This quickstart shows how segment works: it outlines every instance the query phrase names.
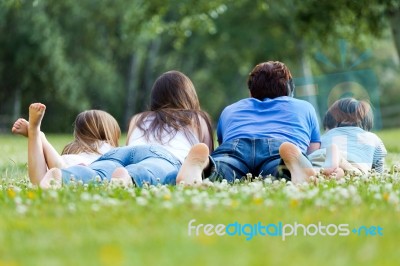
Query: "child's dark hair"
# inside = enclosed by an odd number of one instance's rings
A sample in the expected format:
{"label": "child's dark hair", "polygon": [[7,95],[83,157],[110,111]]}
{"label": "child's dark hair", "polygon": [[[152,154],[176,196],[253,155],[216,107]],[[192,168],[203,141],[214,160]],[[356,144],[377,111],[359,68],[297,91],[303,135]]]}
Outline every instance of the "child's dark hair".
{"label": "child's dark hair", "polygon": [[353,98],[342,98],[333,103],[326,113],[323,121],[323,125],[326,130],[338,127],[351,126],[359,127],[367,131],[371,130],[373,126],[373,114],[371,106],[367,101],[361,100],[357,100]]}

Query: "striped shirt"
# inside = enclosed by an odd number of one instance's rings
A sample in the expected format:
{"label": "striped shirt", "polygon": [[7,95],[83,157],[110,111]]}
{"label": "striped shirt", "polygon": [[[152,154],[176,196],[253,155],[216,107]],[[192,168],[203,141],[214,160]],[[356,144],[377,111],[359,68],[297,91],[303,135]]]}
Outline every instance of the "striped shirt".
{"label": "striped shirt", "polygon": [[[382,140],[375,134],[364,130],[358,127],[347,126],[345,127],[339,127],[331,129],[321,136],[321,149],[325,149],[332,144],[336,144],[341,154],[346,160],[365,173],[374,168],[377,172],[382,173],[384,169],[384,162],[387,152]],[[310,154],[310,160],[316,154]],[[316,151],[317,153],[321,151]]]}

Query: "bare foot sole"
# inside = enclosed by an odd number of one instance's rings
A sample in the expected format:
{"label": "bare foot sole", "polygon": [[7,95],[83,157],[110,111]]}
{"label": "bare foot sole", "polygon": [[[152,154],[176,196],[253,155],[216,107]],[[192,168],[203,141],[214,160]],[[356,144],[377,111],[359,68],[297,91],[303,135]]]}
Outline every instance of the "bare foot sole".
{"label": "bare foot sole", "polygon": [[178,184],[183,183],[187,185],[200,185],[202,182],[202,174],[204,169],[208,166],[209,162],[209,150],[208,146],[203,143],[199,143],[194,145],[189,152],[189,153],[179,171],[177,176],[176,183]]}
{"label": "bare foot sole", "polygon": [[34,103],[30,105],[29,110],[29,130],[40,130],[40,128],[41,122],[45,113],[46,107],[44,104],[38,103]]}
{"label": "bare foot sole", "polygon": [[298,184],[306,182],[309,182],[311,176],[316,176],[316,172],[307,158],[304,156],[302,154],[298,147],[291,143],[286,142],[280,145],[279,152],[281,157],[285,163],[291,174],[291,180],[294,184]]}
{"label": "bare foot sole", "polygon": [[118,167],[112,174],[112,176],[110,182],[110,183],[115,184],[126,187],[133,185],[133,182],[131,177],[126,169],[122,167]]}
{"label": "bare foot sole", "polygon": [[17,119],[13,125],[12,129],[11,130],[13,134],[21,135],[27,137],[28,137],[28,131],[29,123],[26,119],[20,118],[18,119]]}
{"label": "bare foot sole", "polygon": [[60,169],[58,168],[52,168],[47,172],[43,178],[40,183],[40,187],[44,189],[55,188],[61,188],[62,186],[62,173]]}

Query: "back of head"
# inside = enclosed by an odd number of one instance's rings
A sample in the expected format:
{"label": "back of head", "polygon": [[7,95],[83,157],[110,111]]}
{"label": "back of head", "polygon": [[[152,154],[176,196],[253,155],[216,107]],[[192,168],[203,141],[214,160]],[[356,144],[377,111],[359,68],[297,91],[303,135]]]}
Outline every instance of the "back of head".
{"label": "back of head", "polygon": [[333,103],[333,104],[328,110],[325,115],[323,123],[324,128],[328,130],[337,127],[352,126],[359,127],[367,131],[371,130],[373,126],[373,114],[371,106],[368,102],[361,100],[360,101],[353,98],[342,98]]}
{"label": "back of head", "polygon": [[[143,131],[146,138],[153,136],[161,142],[166,133],[172,138],[178,131],[183,132],[190,140],[193,129],[199,136],[201,131],[200,126],[200,118],[205,119],[211,135],[211,122],[207,114],[201,110],[199,100],[194,86],[191,80],[185,74],[174,70],[163,73],[154,83],[152,89],[150,103],[150,110],[139,115],[136,121],[136,126]],[[152,118],[149,126],[145,123],[148,117]]]}
{"label": "back of head", "polygon": [[181,72],[177,71],[169,71],[159,76],[153,85],[151,93],[151,97],[150,110],[155,111],[161,109],[166,109],[199,110],[200,106],[196,91],[193,84],[189,78]]}
{"label": "back of head", "polygon": [[291,74],[288,68],[282,63],[278,61],[269,61],[256,65],[249,75],[247,83],[249,89],[252,97],[261,100],[268,98],[273,99],[282,96],[293,96],[294,90],[294,85]]}
{"label": "back of head", "polygon": [[119,143],[118,143],[121,132],[118,123],[112,115],[104,111],[98,110],[90,110],[79,113],[77,116],[74,123],[74,141],[65,147],[62,154],[75,154],[83,152],[92,153],[99,153],[100,146],[105,142],[112,146],[117,147]]}

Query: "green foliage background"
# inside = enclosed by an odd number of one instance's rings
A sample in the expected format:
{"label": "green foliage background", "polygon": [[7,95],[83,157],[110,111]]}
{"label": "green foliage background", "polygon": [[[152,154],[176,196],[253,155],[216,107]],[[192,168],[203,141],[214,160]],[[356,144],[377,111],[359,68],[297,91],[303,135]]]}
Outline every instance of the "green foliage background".
{"label": "green foliage background", "polygon": [[[56,1],[52,0],[0,0],[0,130],[8,132],[13,121],[20,116],[26,117],[29,103],[38,101],[45,103],[49,108],[42,128],[48,132],[72,132],[71,124],[77,113],[85,109],[96,108],[106,110],[116,117],[123,129],[132,115],[145,109],[150,89],[155,78],[163,72],[174,69],[184,72],[194,81],[203,107],[216,120],[223,107],[247,95],[246,82],[247,75],[255,64],[268,60],[280,60],[287,64],[295,77],[315,76],[348,71],[348,66],[367,50],[371,54],[356,67],[363,69],[372,69],[379,79],[379,101],[384,111],[384,126],[398,126],[400,122],[397,118],[400,111],[397,104],[400,100],[397,91],[400,86],[399,57],[400,38],[397,28],[400,11],[400,3],[394,0],[370,0],[366,6],[362,1],[342,0],[338,1],[250,0],[177,1],[109,0]],[[333,68],[317,60],[317,54],[323,54],[332,62],[339,66],[343,56],[338,47],[341,40],[345,40],[348,45],[346,66]]]}

